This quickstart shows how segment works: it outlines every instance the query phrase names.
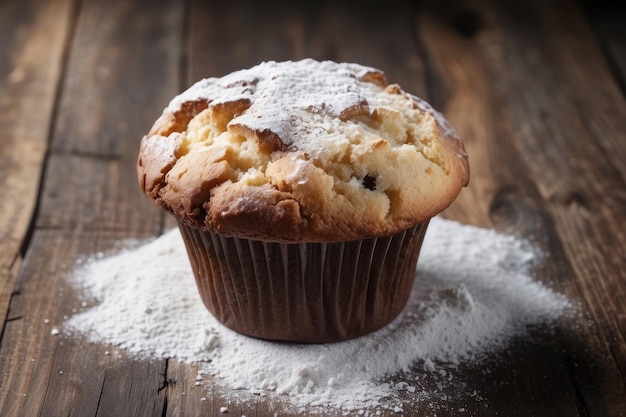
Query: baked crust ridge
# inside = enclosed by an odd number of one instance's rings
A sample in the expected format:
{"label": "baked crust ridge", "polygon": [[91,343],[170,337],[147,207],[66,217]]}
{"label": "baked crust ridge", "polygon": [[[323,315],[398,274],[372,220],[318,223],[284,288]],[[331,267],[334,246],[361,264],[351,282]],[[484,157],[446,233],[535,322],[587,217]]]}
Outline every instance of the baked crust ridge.
{"label": "baked crust ridge", "polygon": [[141,141],[137,164],[139,185],[144,193],[186,225],[226,236],[281,242],[321,242],[344,241],[389,235],[426,221],[449,206],[469,180],[468,160],[462,141],[445,119],[426,102],[404,91],[396,84],[388,84],[382,71],[359,65],[307,59],[302,61],[268,62],[223,77],[201,80],[173,100]]}

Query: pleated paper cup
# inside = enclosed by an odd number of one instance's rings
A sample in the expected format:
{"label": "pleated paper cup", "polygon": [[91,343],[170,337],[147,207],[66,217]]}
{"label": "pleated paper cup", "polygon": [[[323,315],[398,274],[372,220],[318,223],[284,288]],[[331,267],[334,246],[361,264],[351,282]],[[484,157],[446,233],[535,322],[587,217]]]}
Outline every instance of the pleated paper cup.
{"label": "pleated paper cup", "polygon": [[412,288],[418,256],[428,223],[426,222],[390,236],[345,242],[289,244],[227,237],[193,228],[181,223],[179,225],[193,269],[199,293],[207,309],[224,325],[240,333],[257,338],[300,343],[324,343],[341,341],[368,334],[390,323],[405,307]]}

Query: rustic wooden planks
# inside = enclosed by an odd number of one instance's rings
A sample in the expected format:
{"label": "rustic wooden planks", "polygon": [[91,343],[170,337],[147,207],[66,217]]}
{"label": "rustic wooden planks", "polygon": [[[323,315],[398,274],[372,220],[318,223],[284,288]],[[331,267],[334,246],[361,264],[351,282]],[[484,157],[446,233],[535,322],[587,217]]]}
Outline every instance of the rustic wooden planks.
{"label": "rustic wooden planks", "polygon": [[[498,74],[491,71],[483,55],[485,42],[496,45],[505,37],[498,21],[488,21],[493,10],[488,6],[459,1],[455,7],[424,11],[417,23],[420,38],[433,66],[431,73],[439,76],[439,97],[432,100],[440,103],[443,111],[465,140],[470,156],[473,184],[446,214],[480,226],[494,227],[527,238],[532,236],[539,246],[559,258],[558,247],[554,246],[554,229],[529,168],[519,161],[518,149],[512,139],[514,132],[508,120],[498,92],[493,86]],[[493,367],[488,375],[474,374],[470,381],[481,388],[485,401],[466,407],[487,414],[505,414],[512,409],[519,410],[520,415],[575,415],[577,411],[576,394],[569,377],[558,341],[542,328],[532,334],[535,341],[525,345],[522,340],[502,355],[501,364]],[[537,273],[538,277],[548,283],[554,276],[568,276],[568,266],[559,266],[547,261]],[[517,161],[503,164],[502,161]],[[528,402],[529,394],[534,399]]]}
{"label": "rustic wooden planks", "polygon": [[[11,315],[17,319],[6,323],[2,341],[0,415],[160,415],[166,404],[166,395],[158,393],[164,384],[166,361],[146,362],[130,360],[121,355],[104,353],[109,347],[89,344],[80,338],[51,334],[51,328],[60,328],[64,318],[76,311],[68,307],[81,305],[66,279],[74,267],[75,260],[90,254],[111,249],[119,240],[130,237],[145,237],[159,233],[162,228],[163,214],[141,196],[136,184],[135,163],[139,140],[162,110],[168,98],[178,90],[180,42],[184,9],[181,1],[129,2],[91,1],[77,5],[76,27],[74,31],[73,8],[69,2],[49,1],[37,7],[48,13],[46,22],[56,24],[61,34],[71,31],[73,35],[68,45],[66,76],[59,80],[48,77],[41,80],[46,89],[60,89],[60,99],[53,123],[24,119],[38,129],[43,129],[43,145],[51,138],[51,146],[43,179],[39,214],[18,282],[19,293],[11,300]],[[28,196],[23,203],[36,202],[35,196]],[[36,100],[38,91],[33,91],[27,99]],[[38,42],[47,36],[39,33]],[[39,160],[35,168],[44,168]],[[49,15],[53,9],[59,15]]]}
{"label": "rustic wooden planks", "polygon": [[[243,405],[230,392],[195,386],[198,366],[171,360],[137,361],[111,347],[92,344],[79,337],[51,334],[80,303],[67,279],[78,258],[113,248],[122,238],[154,236],[175,223],[140,195],[135,182],[135,160],[139,140],[172,96],[201,77],[216,76],[266,60],[312,58],[354,61],[383,68],[389,79],[424,97],[444,113],[465,139],[473,167],[471,185],[444,215],[472,224],[504,230],[533,240],[551,255],[537,270],[537,277],[580,304],[579,310],[552,329],[533,329],[532,342],[518,341],[485,371],[462,366],[455,378],[480,389],[481,399],[465,394],[437,403],[419,403],[404,408],[405,415],[465,415],[616,416],[626,414],[626,353],[624,299],[626,177],[625,104],[614,64],[615,42],[603,49],[577,3],[571,1],[502,3],[477,0],[462,0],[440,5],[395,1],[375,10],[349,3],[323,2],[302,6],[283,1],[272,7],[255,1],[245,4],[174,0],[105,1],[33,0],[0,5],[0,40],[12,46],[0,52],[0,121],[9,128],[0,140],[0,183],[12,197],[0,205],[0,311],[6,315],[0,347],[0,415],[222,415],[219,408],[227,405],[230,415],[262,416],[284,411],[279,403],[264,397]],[[39,206],[32,231],[24,243],[25,261],[20,252],[36,202]],[[446,395],[435,380],[424,380],[434,391]],[[36,191],[43,170],[42,192]]]}
{"label": "rustic wooden planks", "polygon": [[[626,354],[625,317],[616,313],[624,310],[620,301],[626,294],[626,283],[623,279],[625,237],[623,226],[626,214],[624,192],[626,188],[623,159],[626,143],[623,139],[626,124],[623,116],[626,108],[622,95],[595,43],[591,39],[589,28],[578,11],[569,5],[557,5],[543,8],[541,14],[535,12],[537,24],[542,30],[540,36],[552,41],[535,44],[538,56],[528,63],[526,73],[535,75],[536,83],[530,84],[519,68],[521,61],[509,59],[491,60],[502,74],[507,76],[503,84],[516,86],[517,95],[504,90],[502,95],[507,98],[505,105],[511,109],[512,120],[517,132],[513,137],[517,146],[533,173],[533,177],[545,201],[566,256],[564,261],[570,264],[573,272],[563,284],[563,290],[573,299],[584,293],[584,299],[576,328],[588,344],[592,360],[614,370],[590,384],[574,380],[580,396],[591,399],[584,404],[591,414],[599,413],[619,397],[626,398],[626,386],[623,378]],[[521,40],[531,38],[521,31],[521,37],[506,39],[503,48],[529,48]],[[559,26],[549,23],[557,16],[568,16]],[[567,355],[582,356],[569,345]],[[546,103],[532,108],[530,98]],[[569,366],[575,366],[576,359],[568,357]],[[541,61],[550,63],[549,67],[542,70]],[[602,335],[600,344],[596,339],[598,330]],[[577,33],[575,40],[570,40],[569,33]],[[580,286],[574,292],[569,285]],[[618,411],[608,407],[609,414]],[[590,325],[588,313],[594,323]],[[564,45],[569,39],[569,48]]]}
{"label": "rustic wooden planks", "polygon": [[2,40],[0,51],[0,123],[3,127],[0,143],[0,187],[5,194],[0,209],[0,317],[5,321],[16,317],[7,314],[15,280],[22,258],[22,245],[27,245],[27,236],[30,222],[36,206],[39,182],[47,146],[58,82],[63,70],[62,54],[72,23],[72,1],[59,1],[55,8],[45,0],[4,3],[0,8],[0,36]]}
{"label": "rustic wooden planks", "polygon": [[583,9],[590,24],[598,40],[598,43],[615,78],[621,88],[622,93],[626,92],[626,28],[623,23],[626,18],[626,9],[620,2],[607,0],[601,1],[592,1],[588,0],[582,2]]}
{"label": "rustic wooden planks", "polygon": [[[54,166],[55,175],[46,176],[51,186],[44,185],[42,200],[42,213],[36,225],[46,228],[120,229],[150,234],[159,233],[154,218],[162,215],[137,191],[135,165],[139,141],[160,114],[172,94],[178,90],[180,43],[182,28],[183,3],[179,1],[137,2],[89,1],[82,7],[68,63],[68,75],[65,80],[59,107],[59,116],[52,138],[50,164]],[[73,179],[78,190],[63,186],[73,172],[83,172],[84,176]]]}
{"label": "rustic wooden planks", "polygon": [[[552,415],[570,415],[576,411],[593,415],[619,415],[625,408],[616,398],[625,396],[624,373],[624,318],[621,304],[626,286],[623,277],[625,239],[622,226],[626,217],[622,155],[626,148],[623,97],[580,12],[572,3],[560,2],[538,5],[488,5],[478,2],[459,2],[456,16],[447,10],[436,19],[424,19],[423,34],[449,86],[444,111],[467,140],[475,180],[478,169],[481,181],[473,192],[465,193],[450,212],[464,216],[467,205],[490,205],[470,214],[491,217],[481,220],[528,237],[532,237],[552,254],[540,276],[575,300],[584,294],[580,311],[576,318],[564,320],[557,351],[543,353],[554,360],[540,365],[539,361],[529,361],[524,367],[538,393],[554,391],[540,381],[541,369],[550,366],[552,376],[561,374],[556,383],[563,388],[569,384],[571,395],[564,399],[577,408],[551,409]],[[599,363],[611,370],[605,375],[592,371]],[[446,34],[446,22],[465,36]],[[459,30],[459,15],[466,22],[461,28],[471,26],[471,31]],[[544,410],[535,410],[532,415],[551,415]],[[581,340],[572,339],[572,329],[576,329]],[[459,62],[455,68],[445,68],[453,60]],[[607,291],[619,295],[606,300]],[[487,134],[488,140],[481,140],[480,134]],[[516,160],[515,164],[501,162]]]}

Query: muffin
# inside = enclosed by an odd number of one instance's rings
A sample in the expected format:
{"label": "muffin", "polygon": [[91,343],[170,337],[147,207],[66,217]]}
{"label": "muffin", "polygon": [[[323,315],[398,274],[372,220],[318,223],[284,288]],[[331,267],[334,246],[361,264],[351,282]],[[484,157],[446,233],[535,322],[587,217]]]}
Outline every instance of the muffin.
{"label": "muffin", "polygon": [[382,71],[357,64],[309,60],[264,63],[217,78],[203,79],[172,100],[141,142],[138,159],[138,181],[143,192],[175,217],[185,243],[201,298],[210,312],[223,324],[240,333],[265,339],[309,343],[335,342],[361,336],[385,326],[399,314],[407,302],[414,279],[418,255],[429,220],[450,205],[470,177],[467,158],[462,142],[447,122],[425,102],[387,81]]}

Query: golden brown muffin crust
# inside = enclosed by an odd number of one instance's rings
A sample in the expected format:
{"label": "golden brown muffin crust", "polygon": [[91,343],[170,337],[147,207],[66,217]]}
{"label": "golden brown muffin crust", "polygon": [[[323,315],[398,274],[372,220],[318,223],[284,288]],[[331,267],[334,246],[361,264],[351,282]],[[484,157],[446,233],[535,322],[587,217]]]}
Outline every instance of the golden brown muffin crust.
{"label": "golden brown muffin crust", "polygon": [[138,176],[141,189],[159,205],[189,226],[229,236],[286,242],[351,240],[393,234],[432,217],[447,207],[468,182],[469,172],[466,154],[461,141],[443,117],[422,100],[405,92],[397,84],[388,85],[382,72],[355,64],[340,64],[329,61],[319,62],[308,59],[303,61],[269,62],[222,77],[202,80],[174,99],[142,140],[138,160]]}

